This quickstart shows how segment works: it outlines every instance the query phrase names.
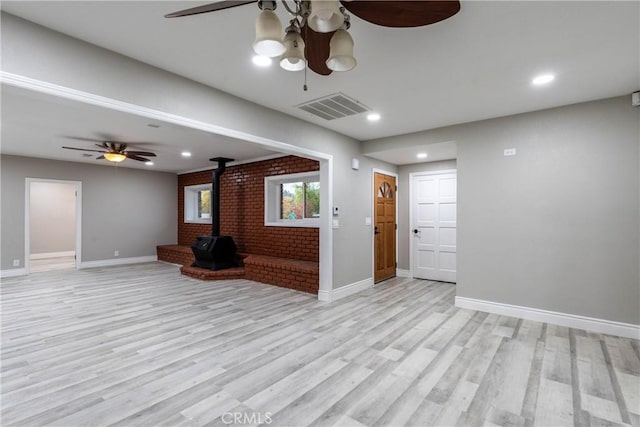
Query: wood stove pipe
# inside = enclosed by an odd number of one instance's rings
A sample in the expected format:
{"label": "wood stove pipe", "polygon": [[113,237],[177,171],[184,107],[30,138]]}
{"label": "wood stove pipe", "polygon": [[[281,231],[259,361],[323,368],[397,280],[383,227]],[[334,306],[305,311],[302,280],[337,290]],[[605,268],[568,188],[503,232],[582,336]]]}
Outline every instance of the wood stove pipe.
{"label": "wood stove pipe", "polygon": [[226,169],[226,163],[229,162],[234,161],[234,159],[222,157],[217,157],[209,159],[218,163],[218,167],[212,172],[212,210],[212,236],[220,236],[220,178]]}

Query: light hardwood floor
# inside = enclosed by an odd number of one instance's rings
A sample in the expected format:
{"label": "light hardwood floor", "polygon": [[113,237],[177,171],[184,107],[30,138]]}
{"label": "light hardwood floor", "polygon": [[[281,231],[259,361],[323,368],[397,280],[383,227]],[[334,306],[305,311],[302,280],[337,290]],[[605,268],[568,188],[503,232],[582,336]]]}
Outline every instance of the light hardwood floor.
{"label": "light hardwood floor", "polygon": [[575,425],[640,425],[640,356],[638,341],[456,308],[453,304],[454,285],[400,278],[387,281],[374,288],[330,304],[318,302],[314,296],[243,280],[202,283],[181,276],[174,265],[151,263],[142,265],[41,273],[2,281],[1,425],[6,426],[186,425],[266,424],[291,426],[508,425],[570,426]]}

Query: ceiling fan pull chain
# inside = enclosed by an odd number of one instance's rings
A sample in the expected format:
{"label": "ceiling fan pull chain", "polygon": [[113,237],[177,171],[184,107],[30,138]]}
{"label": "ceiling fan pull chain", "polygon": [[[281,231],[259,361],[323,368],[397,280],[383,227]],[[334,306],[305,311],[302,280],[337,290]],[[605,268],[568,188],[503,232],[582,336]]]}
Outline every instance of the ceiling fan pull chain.
{"label": "ceiling fan pull chain", "polygon": [[[304,59],[305,63],[304,74],[304,78],[303,91],[307,91],[308,90],[307,81],[308,60],[305,53],[305,57]],[[308,40],[308,25],[304,27],[305,35],[305,39]]]}
{"label": "ceiling fan pull chain", "polygon": [[308,66],[306,59],[305,60],[304,77],[304,81],[303,90],[306,91],[308,90],[307,81],[307,64]]}

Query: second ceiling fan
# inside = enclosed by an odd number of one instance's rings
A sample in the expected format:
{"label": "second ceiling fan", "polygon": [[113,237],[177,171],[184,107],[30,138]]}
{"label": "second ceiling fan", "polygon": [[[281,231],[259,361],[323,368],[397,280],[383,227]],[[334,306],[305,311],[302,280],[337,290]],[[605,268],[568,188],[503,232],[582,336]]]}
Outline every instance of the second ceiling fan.
{"label": "second ceiling fan", "polygon": [[[396,1],[374,0],[370,1],[306,0],[292,0],[293,8],[284,0],[280,1],[292,17],[285,31],[284,39],[281,23],[275,12],[277,2],[273,0],[258,0],[258,5],[261,11],[256,20],[256,37],[253,48],[258,55],[270,57],[280,57],[280,67],[290,71],[299,71],[308,68],[320,75],[328,75],[335,71],[348,71],[355,67],[356,63],[353,53],[353,40],[349,34],[350,18],[347,11],[368,22],[382,26],[401,28],[425,26],[444,20],[456,14],[460,9],[459,0],[435,1]],[[254,0],[225,0],[179,11],[165,15],[166,19],[218,11],[257,2]]]}

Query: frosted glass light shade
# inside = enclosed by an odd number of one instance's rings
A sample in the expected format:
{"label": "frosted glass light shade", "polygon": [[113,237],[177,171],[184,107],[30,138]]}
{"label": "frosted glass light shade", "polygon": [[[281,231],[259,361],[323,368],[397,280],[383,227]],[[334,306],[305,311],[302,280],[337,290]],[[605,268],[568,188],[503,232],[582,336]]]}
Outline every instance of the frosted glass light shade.
{"label": "frosted glass light shade", "polygon": [[342,26],[344,22],[344,16],[340,11],[340,7],[337,0],[311,0],[311,11],[308,20],[308,24],[310,28],[317,32],[324,33],[333,32]]}
{"label": "frosted glass light shade", "polygon": [[290,71],[299,71],[305,69],[305,59],[304,55],[305,43],[300,34],[295,31],[289,31],[284,38],[284,43],[286,50],[281,59],[280,66],[284,69]]}
{"label": "frosted glass light shade", "polygon": [[333,71],[348,71],[352,69],[356,66],[356,60],[353,55],[353,51],[354,43],[352,38],[346,30],[340,28],[332,37],[330,43],[330,55],[326,62],[327,67]]}
{"label": "frosted glass light shade", "polygon": [[282,26],[276,13],[271,10],[263,10],[258,16],[255,23],[256,33],[256,38],[253,47],[254,51],[259,55],[270,57],[275,57],[284,53],[285,47],[282,42]]}
{"label": "frosted glass light shade", "polygon": [[104,156],[108,161],[118,163],[124,161],[126,158],[126,156],[122,154],[118,153],[105,153]]}

